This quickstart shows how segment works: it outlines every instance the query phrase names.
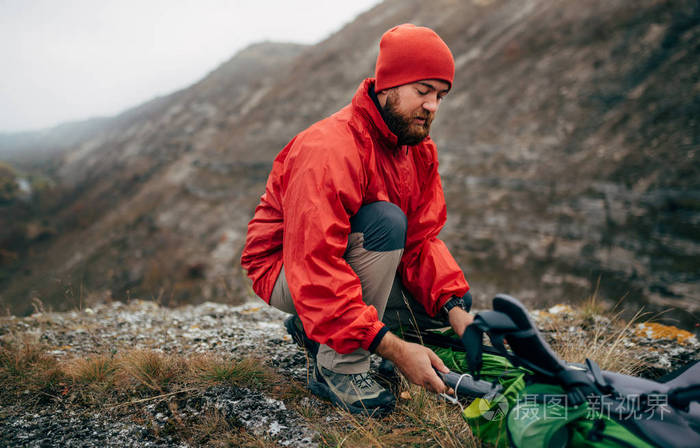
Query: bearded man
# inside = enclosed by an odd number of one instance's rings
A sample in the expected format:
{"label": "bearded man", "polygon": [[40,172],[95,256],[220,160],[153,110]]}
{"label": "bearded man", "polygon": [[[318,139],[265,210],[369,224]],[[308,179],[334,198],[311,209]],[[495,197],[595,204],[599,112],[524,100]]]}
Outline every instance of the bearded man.
{"label": "bearded man", "polygon": [[269,304],[292,315],[284,323],[296,342],[310,351],[314,364],[309,386],[314,393],[357,413],[383,413],[394,408],[395,397],[368,374],[372,352],[393,363],[409,381],[437,393],[448,389],[434,370],[449,372],[436,354],[424,346],[404,341],[393,333],[415,325],[422,329],[451,326],[460,336],[473,317],[469,314],[471,298],[465,276],[438,235],[446,220],[446,207],[438,169],[437,148],[429,136],[430,127],[441,102],[451,88],[454,76],[454,59],[448,47],[432,29],[405,24],[387,31],[382,37],[374,77],[363,81],[349,105],[297,135],[275,158],[265,191],[250,223],[241,262],[252,281],[254,291]]}

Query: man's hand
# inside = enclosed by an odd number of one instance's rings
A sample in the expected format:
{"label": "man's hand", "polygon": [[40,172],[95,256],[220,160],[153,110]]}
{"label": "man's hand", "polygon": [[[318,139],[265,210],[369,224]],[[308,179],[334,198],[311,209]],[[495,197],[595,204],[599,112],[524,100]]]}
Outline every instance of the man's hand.
{"label": "man's hand", "polygon": [[392,361],[395,365],[411,383],[419,385],[433,392],[440,393],[447,392],[448,388],[436,373],[434,369],[447,374],[449,370],[444,364],[442,360],[430,349],[421,345],[404,341],[389,331],[382,339],[375,352],[383,357]]}
{"label": "man's hand", "polygon": [[458,335],[461,338],[467,326],[473,322],[474,317],[470,313],[459,307],[453,307],[448,313],[448,319],[452,328]]}

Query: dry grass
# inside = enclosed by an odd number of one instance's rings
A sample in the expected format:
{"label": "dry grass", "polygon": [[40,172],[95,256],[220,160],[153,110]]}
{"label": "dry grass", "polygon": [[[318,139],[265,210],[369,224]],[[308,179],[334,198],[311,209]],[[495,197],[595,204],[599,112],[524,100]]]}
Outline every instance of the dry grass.
{"label": "dry grass", "polygon": [[74,383],[81,384],[100,384],[111,385],[114,381],[115,374],[118,368],[116,360],[111,356],[97,355],[99,356],[84,358],[77,358],[65,366],[66,373],[71,378]]}
{"label": "dry grass", "polygon": [[178,417],[176,397],[195,396],[213,385],[222,384],[272,390],[271,384],[280,383],[273,372],[259,361],[252,359],[235,360],[211,355],[171,355],[152,350],[133,350],[111,355],[103,355],[61,360],[49,355],[48,348],[34,342],[14,340],[0,344],[0,381],[3,385],[0,395],[0,403],[21,405],[26,408],[44,405],[51,400],[84,412],[94,408],[109,412],[132,413],[148,404],[163,402],[173,417],[164,431],[194,446],[240,446],[261,447],[270,446],[268,442],[258,440],[239,426],[237,422],[227,420],[215,411],[203,414],[194,422],[185,422]]}
{"label": "dry grass", "polygon": [[437,396],[417,386],[409,386],[404,380],[399,390],[411,398],[399,400],[395,412],[381,419],[355,415],[340,410],[341,419],[332,425],[320,425],[316,427],[321,436],[321,445],[327,447],[392,447],[399,446],[455,448],[476,447],[480,446],[479,442],[474,438],[468,425],[462,418],[460,408],[444,401]]}
{"label": "dry grass", "polygon": [[630,336],[635,325],[648,317],[642,310],[638,311],[630,321],[624,321],[621,317],[622,311],[608,310],[598,301],[596,293],[577,308],[572,308],[570,312],[549,316],[544,329],[552,333],[554,340],[551,344],[554,351],[563,359],[569,362],[584,363],[586,358],[592,359],[603,369],[633,375],[642,369],[643,363],[636,354],[624,346],[623,341],[626,336]]}
{"label": "dry grass", "polygon": [[117,380],[120,388],[132,388],[144,392],[156,392],[161,394],[169,391],[171,386],[181,377],[186,370],[186,363],[184,359],[159,352],[150,350],[136,350],[123,354],[117,361]]}
{"label": "dry grass", "polygon": [[241,360],[226,360],[220,357],[209,355],[196,355],[190,359],[188,363],[190,372],[201,380],[213,383],[225,383],[240,386],[246,386],[261,389],[266,389],[272,382],[272,372],[263,366],[262,362],[256,359],[248,358]]}
{"label": "dry grass", "polygon": [[55,395],[59,390],[65,386],[66,377],[65,373],[54,358],[47,355],[44,348],[27,340],[16,340],[9,342],[3,342],[0,346],[0,381],[3,385],[0,395],[4,401],[5,396],[25,392],[29,392],[32,397],[38,394],[50,397]]}
{"label": "dry grass", "polygon": [[412,386],[408,389],[411,399],[401,402],[398,415],[408,419],[409,426],[413,426],[424,430],[428,434],[420,434],[424,437],[428,435],[426,441],[434,446],[449,448],[474,447],[479,445],[477,440],[473,436],[469,427],[462,417],[460,408],[453,404],[447,403],[435,395],[431,394],[416,386]]}
{"label": "dry grass", "polygon": [[26,391],[34,392],[55,390],[59,386],[67,386],[73,389],[90,388],[93,393],[101,389],[105,392],[105,396],[94,397],[96,401],[112,400],[107,395],[117,394],[142,397],[155,396],[192,387],[206,387],[216,384],[227,384],[268,390],[274,382],[275,374],[260,361],[253,359],[236,360],[210,355],[170,355],[156,350],[133,350],[113,355],[96,355],[83,358],[60,360],[48,354],[48,348],[34,342],[15,340],[0,343],[0,380],[4,385],[3,395]]}
{"label": "dry grass", "polygon": [[[398,388],[405,398],[400,399],[395,412],[381,419],[354,415],[334,409],[330,404],[320,405],[303,385],[285,379],[256,359],[236,360],[208,354],[186,355],[172,355],[153,350],[137,350],[65,360],[58,360],[47,354],[47,348],[26,340],[0,344],[0,381],[4,386],[0,394],[3,403],[15,402],[30,406],[53,400],[82,409],[98,409],[136,415],[145,405],[154,403],[164,406],[177,416],[177,402],[184,397],[194,397],[212,385],[225,384],[263,390],[269,396],[281,399],[320,434],[318,442],[325,447],[389,447],[400,446],[457,448],[481,446],[461,416],[460,408],[418,387],[402,383]],[[631,333],[641,314],[629,322],[624,322],[618,313],[605,311],[594,295],[589,301],[580,307],[556,314],[547,314],[543,321],[547,331],[553,338],[552,347],[564,360],[581,363],[587,356],[598,362],[602,369],[634,374],[641,361],[623,345],[623,338]],[[193,446],[240,447],[260,447],[275,446],[272,441],[254,437],[237,423],[212,410],[188,421],[172,418],[167,428],[160,429]]]}
{"label": "dry grass", "polygon": [[208,442],[222,434],[228,433],[236,429],[216,410],[205,413],[197,422],[192,425],[192,432],[196,439],[197,444],[203,444]]}
{"label": "dry grass", "polygon": [[[477,445],[458,408],[415,386],[401,385],[402,390],[409,392],[411,398],[400,400],[396,412],[381,419],[353,415],[318,403],[303,386],[292,381],[281,381],[278,375],[255,359],[233,360],[211,355],[178,356],[150,350],[134,350],[112,355],[96,355],[91,357],[60,360],[46,354],[48,349],[35,343],[4,344],[0,350],[0,378],[6,386],[2,402],[22,400],[26,390],[45,393],[48,399],[60,400],[63,404],[81,409],[99,408],[105,411],[134,412],[147,404],[162,402],[172,411],[176,411],[175,396],[194,395],[212,385],[227,384],[264,389],[272,396],[284,400],[320,433],[320,445],[331,447],[387,447],[400,446],[473,447]],[[199,416],[196,421],[182,421],[173,417],[168,427],[159,429],[194,446],[241,447],[262,447],[275,446],[272,441],[257,438],[214,410]],[[336,414],[339,419],[330,426],[326,418]],[[284,385],[271,387],[275,383]]]}
{"label": "dry grass", "polygon": [[185,441],[192,446],[222,447],[261,448],[266,448],[279,445],[274,445],[270,442],[259,438],[249,433],[244,429],[233,424],[217,411],[217,410],[209,411],[198,417],[196,421],[181,425],[175,429],[178,433],[180,439]]}

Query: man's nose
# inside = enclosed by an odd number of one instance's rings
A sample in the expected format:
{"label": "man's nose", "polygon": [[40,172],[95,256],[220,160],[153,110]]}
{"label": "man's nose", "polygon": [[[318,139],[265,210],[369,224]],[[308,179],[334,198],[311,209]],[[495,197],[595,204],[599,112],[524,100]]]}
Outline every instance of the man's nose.
{"label": "man's nose", "polygon": [[439,104],[439,99],[436,97],[432,98],[430,98],[426,100],[423,104],[423,108],[428,111],[432,113],[434,113],[438,110]]}

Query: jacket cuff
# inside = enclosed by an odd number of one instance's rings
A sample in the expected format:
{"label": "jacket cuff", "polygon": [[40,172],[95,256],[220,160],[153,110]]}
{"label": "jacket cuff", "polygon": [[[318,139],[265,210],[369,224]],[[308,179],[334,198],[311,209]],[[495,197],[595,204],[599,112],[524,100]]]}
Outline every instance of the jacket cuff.
{"label": "jacket cuff", "polygon": [[377,348],[383,338],[389,331],[388,327],[387,326],[383,326],[379,331],[372,341],[367,350],[371,353],[375,353],[376,348]]}
{"label": "jacket cuff", "polygon": [[466,312],[470,312],[472,305],[472,298],[471,294],[468,290],[462,298],[465,308]]}

